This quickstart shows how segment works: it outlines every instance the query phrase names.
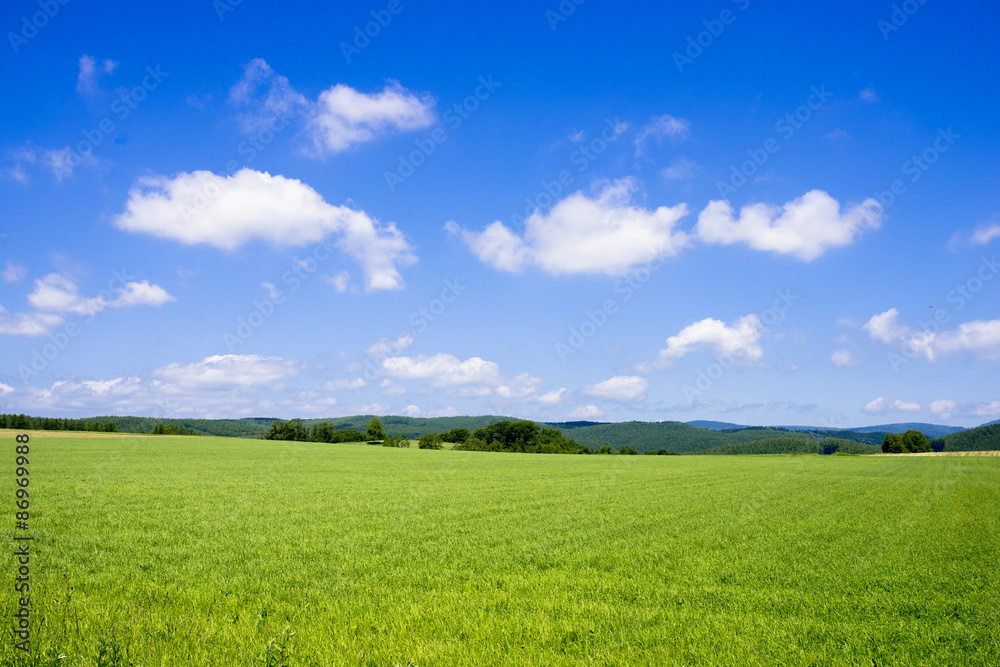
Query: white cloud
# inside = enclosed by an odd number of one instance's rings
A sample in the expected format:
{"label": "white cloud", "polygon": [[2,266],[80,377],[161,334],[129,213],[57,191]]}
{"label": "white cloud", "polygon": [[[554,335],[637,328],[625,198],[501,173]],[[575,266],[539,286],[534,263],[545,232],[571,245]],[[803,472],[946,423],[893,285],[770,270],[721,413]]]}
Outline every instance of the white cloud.
{"label": "white cloud", "polygon": [[380,339],[369,347],[366,352],[369,357],[375,358],[392,354],[399,354],[409,348],[415,340],[410,333],[401,333],[395,339],[385,338]]}
{"label": "white cloud", "polygon": [[649,123],[640,129],[635,140],[636,154],[640,155],[643,151],[645,145],[650,139],[654,139],[658,142],[665,138],[670,138],[674,140],[683,140],[688,136],[690,129],[690,121],[666,114],[651,119]]}
{"label": "white cloud", "polygon": [[665,168],[661,171],[661,175],[668,180],[686,180],[694,177],[697,170],[697,163],[690,159],[685,157],[680,157],[669,166]]}
{"label": "white cloud", "polygon": [[348,290],[351,277],[349,272],[345,271],[342,271],[334,276],[326,276],[325,278],[327,283],[333,286],[338,293],[343,293]]}
{"label": "white cloud", "polygon": [[490,393],[492,387],[499,383],[501,377],[498,364],[475,357],[462,361],[450,354],[439,353],[432,356],[420,355],[416,357],[392,357],[384,359],[380,366],[382,373],[391,378],[413,380],[431,379],[433,387],[450,389],[455,388],[479,387],[479,395]]}
{"label": "white cloud", "polygon": [[308,137],[312,145],[309,152],[318,157],[337,153],[395,132],[405,132],[432,126],[436,120],[434,109],[436,102],[430,94],[410,92],[397,81],[389,80],[381,91],[366,94],[341,83],[324,90],[314,102],[294,89],[287,78],[276,73],[266,61],[257,57],[246,65],[242,77],[230,90],[230,103],[249,110],[240,114],[239,119],[246,132],[260,131],[278,118],[286,119],[302,115],[306,120]]}
{"label": "white cloud", "polygon": [[859,93],[859,98],[863,101],[867,103],[873,103],[878,102],[880,98],[873,84],[867,88],[863,90]]}
{"label": "white cloud", "polygon": [[650,383],[645,378],[634,376],[616,376],[609,379],[583,389],[583,393],[590,396],[625,403],[639,401],[645,398]]}
{"label": "white cloud", "polygon": [[298,180],[244,168],[233,176],[221,177],[207,171],[181,173],[172,178],[161,176],[141,178],[130,191],[125,211],[114,219],[116,226],[126,231],[147,234],[188,244],[205,244],[229,251],[255,240],[267,241],[278,247],[299,246],[323,241],[331,234],[339,235],[336,246],[363,264],[367,290],[400,289],[403,283],[397,267],[412,265],[416,260],[411,247],[394,223],[382,225],[362,211],[328,204],[315,190]]}
{"label": "white cloud", "polygon": [[14,388],[10,386],[0,382],[0,395],[5,395],[15,392]]}
{"label": "white cloud", "polygon": [[407,393],[407,389],[387,378],[380,383],[380,394],[389,397],[404,395]]}
{"label": "white cloud", "polygon": [[339,391],[359,389],[365,387],[368,383],[361,377],[350,379],[344,378],[328,381],[321,389],[325,391]]}
{"label": "white cloud", "polygon": [[45,313],[18,313],[10,314],[0,305],[0,335],[15,335],[33,337],[48,335],[53,329],[63,323],[63,318],[57,315]]}
{"label": "white cloud", "polygon": [[548,392],[537,397],[538,401],[546,405],[554,405],[563,401],[569,393],[569,389],[564,388]]}
{"label": "white cloud", "polygon": [[98,75],[102,72],[112,74],[118,63],[109,59],[104,59],[100,66],[92,56],[84,55],[79,58],[79,69],[76,89],[79,94],[83,96],[89,96],[98,91]]}
{"label": "white cloud", "polygon": [[886,406],[888,399],[884,397],[880,397],[868,403],[863,409],[863,411],[869,414],[878,414],[883,412],[886,410]]}
{"label": "white cloud", "polygon": [[8,260],[6,264],[6,268],[3,272],[3,279],[7,282],[17,282],[27,276],[27,269],[22,265],[17,264]]}
{"label": "white cloud", "polygon": [[660,351],[654,367],[663,368],[669,365],[675,360],[701,349],[712,349],[717,356],[738,359],[749,364],[756,364],[763,357],[763,350],[759,342],[764,332],[760,318],[756,315],[751,314],[738,319],[730,325],[713,318],[707,318],[686,327],[676,335],[666,339],[667,347]]}
{"label": "white cloud", "polygon": [[989,403],[980,404],[973,409],[973,414],[977,416],[989,417],[993,416],[1000,415],[1000,401],[993,401]]}
{"label": "white cloud", "polygon": [[486,397],[491,395],[502,402],[521,402],[535,399],[543,384],[542,380],[524,373],[511,378],[505,377],[496,363],[477,357],[462,360],[450,354],[440,353],[434,355],[410,357],[401,356],[385,358],[379,363],[379,372],[387,378],[381,384],[383,395],[394,395],[406,392],[391,380],[430,380],[429,388],[445,390],[450,395]]}
{"label": "white cloud", "polygon": [[107,304],[110,307],[131,307],[139,305],[147,305],[157,307],[177,300],[159,285],[151,285],[148,281],[128,282],[124,289],[119,292],[117,298]]}
{"label": "white cloud", "polygon": [[402,409],[403,414],[412,417],[418,416],[422,412],[418,406],[411,404]]}
{"label": "white cloud", "polygon": [[859,365],[860,362],[855,359],[850,351],[842,349],[834,351],[831,357],[831,361],[835,366],[839,368]]}
{"label": "white cloud", "polygon": [[405,132],[430,126],[435,122],[434,99],[426,94],[418,95],[402,87],[397,81],[390,81],[379,93],[365,94],[343,84],[336,85],[320,94],[310,124],[310,128],[316,152],[320,154],[338,153],[358,144],[369,142],[380,136],[396,131]]}
{"label": "white cloud", "polygon": [[829,249],[847,245],[859,238],[868,228],[877,229],[881,223],[882,213],[879,203],[871,198],[842,212],[840,204],[828,194],[820,190],[813,190],[781,207],[760,203],[747,205],[741,209],[739,219],[735,219],[733,206],[727,201],[713,201],[700,213],[695,230],[702,242],[724,244],[744,243],[753,249],[793,256],[803,261],[811,261],[821,256]]}
{"label": "white cloud", "polygon": [[79,295],[77,285],[70,279],[59,274],[53,273],[35,281],[35,289],[28,296],[28,300],[37,310],[60,313],[74,313],[91,315],[109,308],[133,307],[140,305],[160,306],[176,299],[160,286],[151,284],[147,281],[127,283],[111,300],[104,296],[85,298]]}
{"label": "white cloud", "polygon": [[935,413],[942,419],[946,420],[951,418],[957,407],[957,403],[952,400],[939,400],[931,403],[930,408],[931,412]]}
{"label": "white cloud", "polygon": [[960,324],[957,329],[939,332],[927,330],[916,330],[898,322],[899,312],[893,308],[880,314],[874,315],[863,328],[868,331],[872,340],[883,344],[899,346],[904,354],[909,357],[922,357],[933,363],[942,355],[960,352],[966,352],[978,358],[989,360],[1000,360],[1000,319],[985,321],[978,320]]}
{"label": "white cloud", "polygon": [[596,420],[602,418],[606,414],[595,405],[586,405],[588,406],[578,408],[574,410],[566,416],[566,421],[583,420]]}
{"label": "white cloud", "polygon": [[249,62],[244,68],[243,76],[230,90],[229,101],[237,106],[251,107],[250,111],[240,115],[239,119],[245,132],[255,132],[263,129],[277,117],[288,117],[300,114],[310,104],[304,96],[293,89],[286,77],[276,74],[264,59],[257,58]]}
{"label": "white cloud", "polygon": [[976,229],[970,238],[970,242],[975,245],[983,245],[987,244],[993,240],[1000,237],[1000,224],[994,223],[987,223]]}
{"label": "white cloud", "polygon": [[523,401],[537,396],[537,393],[544,383],[540,378],[533,377],[526,373],[522,373],[508,380],[502,381],[497,385],[494,391],[495,396],[501,399],[511,401]]}
{"label": "white cloud", "polygon": [[185,389],[231,390],[248,388],[271,384],[298,374],[301,365],[297,361],[273,357],[262,357],[255,355],[215,355],[193,363],[174,363],[153,371],[156,376]]}
{"label": "white cloud", "polygon": [[631,201],[637,186],[633,179],[627,178],[607,184],[592,198],[580,192],[570,195],[555,205],[547,214],[537,211],[526,220],[523,239],[497,220],[481,232],[467,231],[452,222],[445,226],[450,233],[459,235],[480,261],[504,271],[519,271],[529,265],[535,265],[552,274],[601,273],[620,276],[633,267],[662,255],[674,256],[688,241],[687,235],[674,229],[677,221],[688,213],[684,204],[672,208],[662,207],[652,210],[638,207]]}
{"label": "white cloud", "polygon": [[892,308],[882,313],[874,315],[862,329],[867,331],[872,339],[887,344],[893,343],[903,337],[908,331],[908,327],[901,326],[898,322],[899,313],[897,309]]}
{"label": "white cloud", "polygon": [[909,401],[896,400],[893,404],[893,408],[899,411],[910,412],[917,412],[923,410],[923,406],[920,403]]}

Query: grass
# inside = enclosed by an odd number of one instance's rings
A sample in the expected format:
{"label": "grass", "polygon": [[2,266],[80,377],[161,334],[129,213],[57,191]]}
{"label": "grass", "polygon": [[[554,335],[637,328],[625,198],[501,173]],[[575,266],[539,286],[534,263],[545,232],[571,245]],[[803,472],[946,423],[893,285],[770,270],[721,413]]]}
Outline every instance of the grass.
{"label": "grass", "polygon": [[[1,664],[118,665],[448,665],[997,665],[1000,652],[1000,459],[985,457],[738,457],[546,456],[160,436],[53,437],[39,433],[31,440],[32,586],[35,614],[32,661],[18,661],[10,632],[15,593],[6,585],[0,599],[4,627]],[[14,440],[6,439],[7,473],[0,478],[0,490],[13,524]],[[3,581],[13,581],[13,557],[0,560]]]}

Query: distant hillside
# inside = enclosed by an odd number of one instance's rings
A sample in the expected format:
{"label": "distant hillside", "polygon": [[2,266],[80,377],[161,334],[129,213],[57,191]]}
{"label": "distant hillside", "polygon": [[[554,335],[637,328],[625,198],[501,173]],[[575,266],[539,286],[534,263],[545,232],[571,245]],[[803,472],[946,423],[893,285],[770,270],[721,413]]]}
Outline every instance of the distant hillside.
{"label": "distant hillside", "polygon": [[721,430],[742,428],[745,426],[737,424],[725,422],[702,420],[694,420],[696,421],[686,422],[690,426],[712,430]]}
{"label": "distant hillside", "polygon": [[944,451],[1000,451],[1000,422],[962,431],[944,437],[945,447]]}
{"label": "distant hillside", "polygon": [[[581,445],[595,451],[609,445],[615,452],[627,446],[639,452],[664,450],[675,453],[710,453],[714,454],[819,452],[821,442],[828,439],[854,442],[857,448],[841,444],[840,451],[867,452],[880,446],[887,432],[903,432],[912,428],[920,430],[930,439],[947,435],[947,449],[951,451],[962,449],[1000,449],[996,434],[1000,424],[965,431],[959,428],[926,424],[894,424],[853,429],[822,429],[806,427],[749,427],[714,421],[676,422],[642,422],[604,423],[589,421],[573,421],[540,425],[546,428],[556,428]],[[222,420],[187,419],[167,419],[140,417],[101,416],[94,419],[102,422],[114,421],[120,431],[150,433],[157,424],[180,426],[199,434],[232,437],[260,438],[276,419],[270,418],[253,418]],[[399,416],[380,416],[384,428],[390,436],[400,435],[415,439],[427,433],[440,433],[460,428],[474,431],[500,421],[519,421],[517,417],[487,415],[426,418]],[[346,417],[302,420],[308,426],[321,422],[331,422],[337,430],[352,429],[364,432],[373,415],[355,415]]]}
{"label": "distant hillside", "polygon": [[849,430],[862,433],[874,432],[893,433],[904,433],[908,430],[916,430],[921,432],[928,438],[933,438],[942,437],[965,430],[960,427],[956,427],[923,423],[899,423],[895,424],[890,424],[849,429]]}
{"label": "distant hillside", "polygon": [[750,455],[773,454],[792,454],[797,453],[820,454],[842,453],[847,454],[875,454],[881,452],[881,448],[868,445],[854,441],[834,438],[817,439],[797,434],[784,437],[770,438],[739,444],[726,445],[706,450],[701,454],[710,455]]}

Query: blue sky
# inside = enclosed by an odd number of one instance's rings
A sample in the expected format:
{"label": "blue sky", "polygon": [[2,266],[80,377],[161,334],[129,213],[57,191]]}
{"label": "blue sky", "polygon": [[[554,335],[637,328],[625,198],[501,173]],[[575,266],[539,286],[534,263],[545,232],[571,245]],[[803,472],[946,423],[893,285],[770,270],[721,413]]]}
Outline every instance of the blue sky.
{"label": "blue sky", "polygon": [[507,414],[543,420],[721,420],[741,423],[840,426],[919,420],[969,426],[1000,418],[996,371],[1000,358],[1000,224],[997,8],[927,2],[763,3],[751,0],[621,6],[595,0],[496,4],[389,2],[300,5],[224,0],[145,5],[10,1],[0,13],[3,30],[0,250],[0,411],[63,416],[130,414],[171,417]]}

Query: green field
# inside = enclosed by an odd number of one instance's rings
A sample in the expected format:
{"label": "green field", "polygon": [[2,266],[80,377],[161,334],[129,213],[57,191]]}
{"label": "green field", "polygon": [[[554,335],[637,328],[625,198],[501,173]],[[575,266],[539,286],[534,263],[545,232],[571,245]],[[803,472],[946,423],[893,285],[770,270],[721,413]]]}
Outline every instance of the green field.
{"label": "green field", "polygon": [[[1000,458],[802,456],[706,457],[523,455],[209,438],[122,436],[38,436],[30,442],[32,589],[35,608],[32,662],[19,662],[12,644],[14,557],[2,557],[4,633],[1,664],[116,665],[437,665],[998,665],[1000,642]],[[8,437],[1,487],[10,527],[14,527],[14,441]]]}

